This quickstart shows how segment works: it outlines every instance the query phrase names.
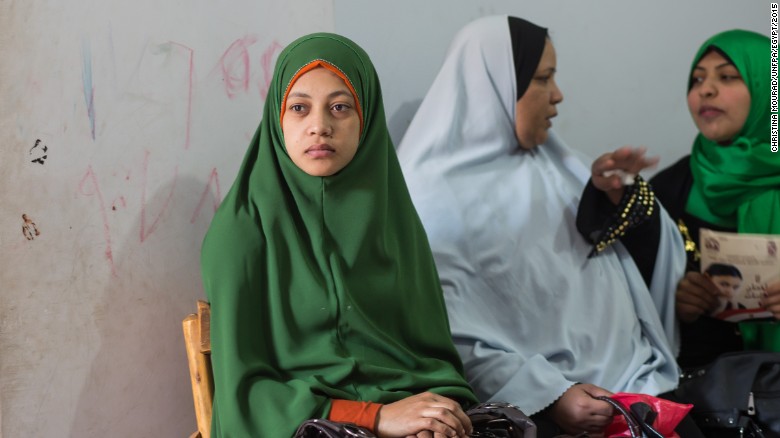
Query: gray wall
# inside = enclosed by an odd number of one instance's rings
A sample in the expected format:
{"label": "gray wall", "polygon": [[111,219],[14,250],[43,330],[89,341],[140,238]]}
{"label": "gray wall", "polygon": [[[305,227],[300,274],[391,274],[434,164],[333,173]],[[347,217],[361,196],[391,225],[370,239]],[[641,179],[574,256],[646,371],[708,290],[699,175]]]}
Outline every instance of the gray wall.
{"label": "gray wall", "polygon": [[453,0],[370,2],[359,0],[340,0],[335,3],[336,31],[354,39],[366,49],[376,64],[382,83],[389,123],[396,143],[400,140],[420,101],[435,77],[453,35],[466,23],[478,17],[493,14],[509,14],[528,19],[549,29],[558,55],[558,82],[565,97],[553,127],[570,146],[594,157],[623,145],[646,145],[652,154],[661,156],[660,168],[670,164],[689,151],[696,130],[688,113],[685,99],[687,78],[692,58],[700,44],[714,33],[733,28],[743,28],[769,35],[769,2],[757,1],[746,2],[697,0],[686,1],[670,0],[641,1],[627,0],[576,1],[558,0],[519,1],[501,0]]}

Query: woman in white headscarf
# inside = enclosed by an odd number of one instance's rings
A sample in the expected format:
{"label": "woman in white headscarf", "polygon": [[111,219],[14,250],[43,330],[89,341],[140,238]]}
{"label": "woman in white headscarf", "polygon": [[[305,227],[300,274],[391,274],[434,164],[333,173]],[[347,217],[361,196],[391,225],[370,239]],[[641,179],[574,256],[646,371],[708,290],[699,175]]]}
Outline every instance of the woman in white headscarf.
{"label": "woman in white headscarf", "polygon": [[[397,150],[411,194],[428,234],[444,289],[454,340],[465,365],[467,376],[480,400],[503,400],[515,404],[542,424],[549,421],[556,433],[602,432],[614,413],[608,404],[590,397],[628,391],[656,395],[672,391],[678,384],[673,286],[684,270],[684,249],[675,227],[639,176],[635,185],[627,178],[656,163],[644,156],[644,150],[625,147],[599,157],[590,170],[548,129],[563,97],[555,82],[556,57],[546,29],[516,17],[492,16],[469,23],[454,39],[445,62]],[[630,223],[620,228],[624,211]]]}

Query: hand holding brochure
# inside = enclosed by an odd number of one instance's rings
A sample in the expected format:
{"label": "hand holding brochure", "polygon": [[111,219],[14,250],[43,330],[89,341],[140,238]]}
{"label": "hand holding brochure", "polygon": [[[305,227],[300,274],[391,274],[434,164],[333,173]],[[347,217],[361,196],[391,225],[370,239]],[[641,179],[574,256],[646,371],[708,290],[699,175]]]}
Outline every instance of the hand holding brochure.
{"label": "hand holding brochure", "polygon": [[702,274],[709,277],[729,297],[721,299],[721,306],[712,314],[716,318],[734,322],[750,319],[772,318],[772,314],[761,307],[760,302],[768,284],[780,281],[780,256],[778,252],[780,235],[743,234],[724,232],[717,232],[704,228],[700,230],[701,264]]}

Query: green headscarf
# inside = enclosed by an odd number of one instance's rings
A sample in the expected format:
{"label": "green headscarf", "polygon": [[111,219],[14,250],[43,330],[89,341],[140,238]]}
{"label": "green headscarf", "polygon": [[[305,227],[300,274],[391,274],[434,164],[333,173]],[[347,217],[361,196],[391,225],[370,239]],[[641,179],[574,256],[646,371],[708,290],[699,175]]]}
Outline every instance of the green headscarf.
{"label": "green headscarf", "polygon": [[707,139],[699,133],[694,143],[690,161],[694,182],[686,207],[687,212],[699,218],[721,226],[735,228],[742,233],[780,234],[780,153],[773,153],[770,149],[770,41],[766,36],[743,30],[732,30],[715,35],[702,45],[692,63],[691,72],[707,51],[714,47],[725,53],[735,66],[744,80],[751,95],[751,105],[748,117],[742,129],[730,145],[723,146]]}
{"label": "green headscarf", "polygon": [[[389,403],[429,389],[467,404],[476,401],[464,378],[460,361],[452,342],[440,284],[428,242],[409,195],[387,129],[378,77],[368,55],[352,41],[334,34],[318,33],[295,40],[279,56],[260,124],[233,185],[215,215],[202,247],[203,286],[211,303],[212,360],[216,386],[212,425],[213,437],[290,437],[304,419],[326,417],[333,398]],[[300,69],[319,59],[339,69],[348,79],[357,94],[364,119],[358,150],[353,160],[336,175],[315,178],[301,171],[287,155],[280,123],[280,106],[291,80]]]}

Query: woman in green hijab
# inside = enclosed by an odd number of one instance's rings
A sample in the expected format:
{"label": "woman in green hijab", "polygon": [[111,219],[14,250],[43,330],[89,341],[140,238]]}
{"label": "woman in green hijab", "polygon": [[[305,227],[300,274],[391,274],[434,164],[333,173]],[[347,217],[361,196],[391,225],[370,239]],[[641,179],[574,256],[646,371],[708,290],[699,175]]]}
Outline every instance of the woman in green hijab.
{"label": "woman in green hijab", "polygon": [[[681,349],[678,361],[683,368],[696,367],[711,363],[720,353],[758,347],[780,349],[780,330],[776,323],[737,324],[708,317],[719,305],[718,287],[700,272],[698,238],[700,228],[743,233],[780,234],[780,153],[773,153],[770,148],[770,41],[766,36],[743,30],[731,30],[714,35],[702,45],[694,58],[688,84],[688,106],[699,133],[695,140],[691,154],[657,175],[651,180],[655,193],[672,217],[676,220],[685,240],[688,253],[688,272],[678,285],[676,296],[677,315],[681,322]],[[761,305],[780,319],[780,281],[768,285]],[[761,346],[754,342],[761,337]]]}
{"label": "woman in green hijab", "polygon": [[476,401],[463,376],[462,366],[452,343],[441,289],[427,239],[409,196],[387,129],[378,77],[366,53],[352,41],[338,35],[321,33],[305,36],[291,43],[279,56],[259,126],[232,187],[216,213],[202,247],[202,270],[205,290],[211,304],[212,360],[215,382],[212,428],[213,437],[290,437],[306,419],[319,418],[356,423],[383,437],[428,436],[465,436],[472,426],[461,408]]}

